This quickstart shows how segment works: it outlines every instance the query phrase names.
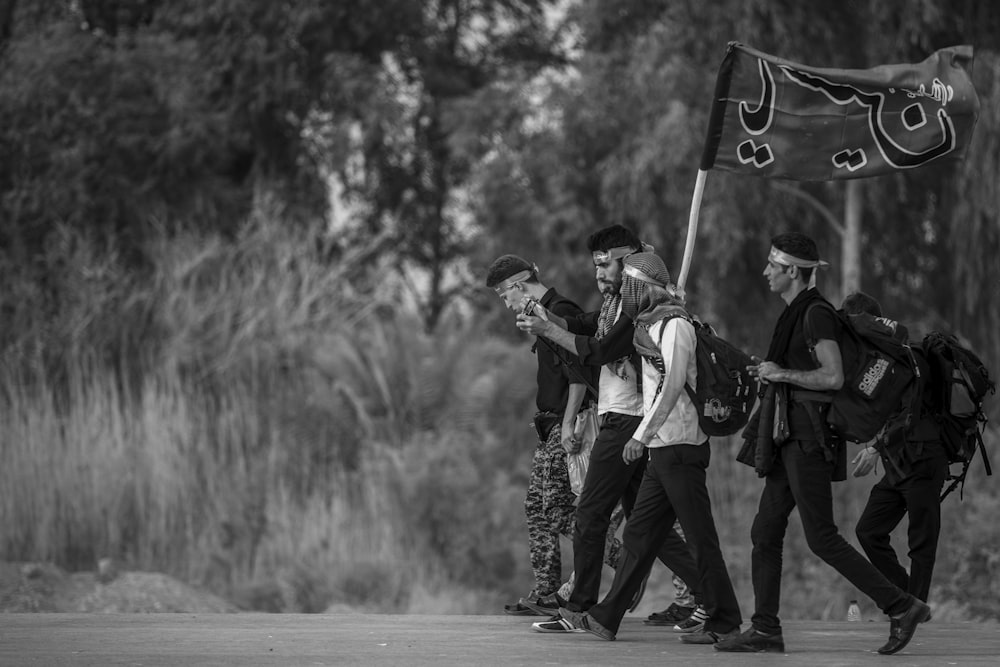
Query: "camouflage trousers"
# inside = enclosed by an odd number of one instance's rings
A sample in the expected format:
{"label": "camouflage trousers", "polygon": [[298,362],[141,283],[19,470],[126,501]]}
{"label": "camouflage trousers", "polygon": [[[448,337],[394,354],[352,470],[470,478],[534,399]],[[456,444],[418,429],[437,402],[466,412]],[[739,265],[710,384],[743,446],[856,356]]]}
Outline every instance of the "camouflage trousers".
{"label": "camouflage trousers", "polygon": [[557,590],[561,583],[562,564],[559,538],[561,534],[572,539],[576,496],[572,491],[569,480],[566,455],[561,442],[561,425],[556,424],[551,430],[545,443],[539,442],[534,454],[524,506],[527,523],[530,560],[535,580],[535,591],[540,595],[546,595]]}

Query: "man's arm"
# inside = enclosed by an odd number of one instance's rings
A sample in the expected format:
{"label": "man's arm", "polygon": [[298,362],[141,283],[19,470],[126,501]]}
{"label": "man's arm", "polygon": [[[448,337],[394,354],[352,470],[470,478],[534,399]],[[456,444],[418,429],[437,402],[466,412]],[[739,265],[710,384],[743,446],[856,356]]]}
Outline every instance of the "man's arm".
{"label": "man's arm", "polygon": [[549,321],[530,315],[518,315],[517,320],[518,328],[538,336],[543,336],[579,357],[581,363],[593,366],[601,366],[631,354],[634,350],[633,340],[634,328],[631,320],[623,314],[605,336],[599,340],[593,336],[575,335]]}
{"label": "man's arm", "polygon": [[575,355],[577,351],[575,342],[576,336],[564,328],[565,319],[559,318],[563,325],[559,324],[555,321],[556,316],[547,312],[548,320],[536,316],[523,314],[518,314],[516,325],[521,330],[537,336],[542,336],[551,341]]}
{"label": "man's arm", "polygon": [[585,385],[578,383],[570,383],[569,388],[567,402],[563,417],[561,433],[562,446],[568,454],[574,454],[578,453],[582,443],[578,442],[574,437],[574,433],[576,418],[581,406],[587,390]]}
{"label": "man's arm", "polygon": [[664,378],[661,390],[634,433],[633,438],[645,445],[649,443],[664,424],[684,390],[687,369],[691,356],[695,351],[696,339],[693,327],[682,318],[673,318],[662,325],[664,329],[662,339],[659,346],[663,357],[664,369]]}
{"label": "man's arm", "polygon": [[834,391],[840,389],[844,381],[842,359],[839,346],[836,341],[828,339],[821,339],[815,345],[815,355],[820,367],[813,370],[796,370],[784,369],[774,362],[768,361],[762,362],[757,368],[757,372],[761,380],[765,382],[784,382],[806,389],[820,391]]}

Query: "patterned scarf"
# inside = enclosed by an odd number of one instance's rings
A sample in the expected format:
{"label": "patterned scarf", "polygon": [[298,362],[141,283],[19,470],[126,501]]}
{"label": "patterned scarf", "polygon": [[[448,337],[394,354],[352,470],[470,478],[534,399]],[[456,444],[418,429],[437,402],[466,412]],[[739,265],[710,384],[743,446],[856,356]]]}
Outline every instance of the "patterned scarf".
{"label": "patterned scarf", "polygon": [[613,325],[615,321],[621,301],[620,293],[615,295],[606,294],[603,301],[599,316],[596,337],[599,340],[606,336]]}

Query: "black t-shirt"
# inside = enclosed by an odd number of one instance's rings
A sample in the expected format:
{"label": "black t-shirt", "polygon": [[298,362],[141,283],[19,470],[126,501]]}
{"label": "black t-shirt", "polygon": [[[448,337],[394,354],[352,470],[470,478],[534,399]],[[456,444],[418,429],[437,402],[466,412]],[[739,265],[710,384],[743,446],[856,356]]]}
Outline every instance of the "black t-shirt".
{"label": "black t-shirt", "polygon": [[[801,318],[794,326],[792,336],[784,357],[786,368],[793,370],[815,370],[819,367],[806,335],[803,321]],[[831,340],[838,343],[843,338],[842,324],[831,308],[817,306],[808,310],[809,325],[814,341]],[[813,423],[805,409],[794,401],[790,401],[788,416],[791,439],[814,441],[818,439]],[[821,413],[825,413],[828,405],[818,404]],[[793,384],[792,391],[797,388]]]}
{"label": "black t-shirt", "polygon": [[[593,369],[582,365],[577,357],[554,343],[540,339],[534,346],[538,361],[536,406],[538,410],[562,414],[565,410],[570,383],[581,383],[581,377],[596,387]],[[570,318],[582,314],[582,310],[572,301],[558,294],[554,288],[550,288],[539,301],[547,310],[563,318]]]}

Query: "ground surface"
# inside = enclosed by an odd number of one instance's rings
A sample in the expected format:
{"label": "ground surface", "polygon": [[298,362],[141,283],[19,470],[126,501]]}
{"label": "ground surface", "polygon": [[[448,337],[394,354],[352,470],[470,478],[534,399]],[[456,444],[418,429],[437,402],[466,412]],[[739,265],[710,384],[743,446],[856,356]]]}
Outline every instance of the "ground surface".
{"label": "ground surface", "polygon": [[128,665],[309,666],[336,665],[416,666],[566,665],[583,666],[684,664],[698,667],[760,665],[827,667],[849,665],[912,666],[1000,665],[1000,633],[995,625],[926,623],[903,653],[882,657],[873,651],[885,640],[888,624],[808,621],[785,623],[786,654],[721,654],[709,647],[680,644],[675,634],[664,628],[644,626],[639,618],[627,618],[616,642],[606,642],[588,634],[544,635],[530,631],[531,619],[502,616],[438,616],[346,614],[305,615],[227,614],[0,614],[0,666],[44,665],[48,667]]}

